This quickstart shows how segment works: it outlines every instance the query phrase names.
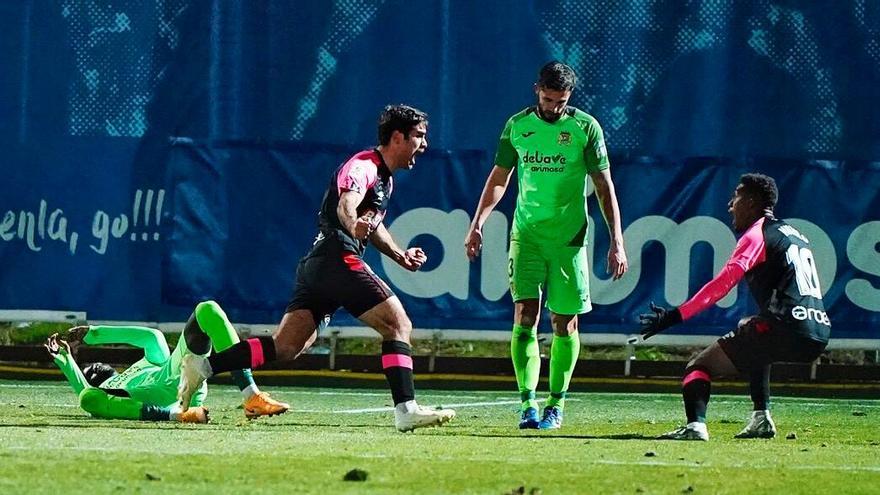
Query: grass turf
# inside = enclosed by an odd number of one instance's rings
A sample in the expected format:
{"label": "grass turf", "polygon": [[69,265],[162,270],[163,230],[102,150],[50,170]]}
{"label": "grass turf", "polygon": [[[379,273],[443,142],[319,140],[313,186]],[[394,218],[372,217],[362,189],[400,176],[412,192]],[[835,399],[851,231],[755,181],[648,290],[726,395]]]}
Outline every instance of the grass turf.
{"label": "grass turf", "polygon": [[[554,432],[519,431],[516,427],[518,405],[513,393],[427,390],[420,393],[420,403],[456,407],[459,416],[447,426],[402,434],[393,430],[388,391],[271,387],[271,393],[294,406],[285,416],[245,421],[237,390],[230,386],[212,385],[208,400],[212,422],[205,425],[96,420],[81,411],[71,390],[62,382],[0,381],[0,493],[362,493],[522,493],[602,493],[877,493],[880,482],[880,401],[782,398],[774,399],[774,415],[780,435],[774,440],[734,440],[750,408],[746,397],[716,396],[709,405],[711,442],[663,442],[651,438],[681,424],[680,398],[676,395],[583,393],[573,394],[567,403],[564,427]],[[343,481],[345,474],[354,468],[367,472],[367,481]]]}

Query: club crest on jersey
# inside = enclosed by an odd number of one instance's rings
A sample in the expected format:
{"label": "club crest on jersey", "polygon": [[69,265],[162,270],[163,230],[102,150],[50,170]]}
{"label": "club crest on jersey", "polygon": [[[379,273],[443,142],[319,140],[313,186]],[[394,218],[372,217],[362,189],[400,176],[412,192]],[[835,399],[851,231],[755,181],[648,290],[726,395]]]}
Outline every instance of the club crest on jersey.
{"label": "club crest on jersey", "polygon": [[564,145],[566,146],[571,144],[571,133],[570,133],[566,131],[561,131],[558,136],[558,140],[557,141],[558,145]]}

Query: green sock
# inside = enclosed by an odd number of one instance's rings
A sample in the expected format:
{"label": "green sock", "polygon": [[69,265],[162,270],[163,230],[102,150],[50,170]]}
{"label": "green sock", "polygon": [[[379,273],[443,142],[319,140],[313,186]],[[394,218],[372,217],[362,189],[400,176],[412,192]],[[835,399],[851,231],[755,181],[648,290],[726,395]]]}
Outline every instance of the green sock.
{"label": "green sock", "polygon": [[576,332],[570,335],[564,336],[554,335],[551,348],[550,371],[549,386],[551,395],[546,404],[548,406],[555,406],[561,409],[564,407],[564,399],[570,383],[571,377],[579,355],[580,345],[578,333]]}
{"label": "green sock", "polygon": [[518,387],[522,402],[522,411],[531,406],[537,409],[538,405],[535,399],[535,391],[538,384],[540,373],[540,353],[536,329],[524,327],[514,324],[511,342],[511,356],[516,375]]}

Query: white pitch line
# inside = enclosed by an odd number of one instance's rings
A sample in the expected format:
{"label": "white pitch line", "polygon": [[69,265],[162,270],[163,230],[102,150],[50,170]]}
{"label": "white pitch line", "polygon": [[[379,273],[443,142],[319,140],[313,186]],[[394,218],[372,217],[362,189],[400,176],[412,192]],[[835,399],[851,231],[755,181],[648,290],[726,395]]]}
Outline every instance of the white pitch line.
{"label": "white pitch line", "polygon": [[[443,404],[443,407],[458,407],[456,408],[502,405],[521,404],[521,401],[515,400],[517,401],[502,401],[480,402],[460,404]],[[332,413],[343,414],[356,414],[363,413],[386,412],[390,412],[396,409],[393,407],[377,407],[375,408],[352,409],[342,410],[337,410],[331,411]]]}
{"label": "white pitch line", "polygon": [[[506,400],[504,401],[491,401],[481,402],[463,403],[441,404],[443,408],[460,408],[505,405],[519,405],[523,402],[519,400]],[[357,409],[353,409],[337,410],[331,411],[331,413],[348,414],[369,413],[378,412],[387,412],[394,411],[394,407],[389,407],[384,407],[369,408]],[[571,401],[576,402],[580,399],[567,398],[566,401]],[[544,399],[539,399],[536,401],[540,403],[545,401]]]}

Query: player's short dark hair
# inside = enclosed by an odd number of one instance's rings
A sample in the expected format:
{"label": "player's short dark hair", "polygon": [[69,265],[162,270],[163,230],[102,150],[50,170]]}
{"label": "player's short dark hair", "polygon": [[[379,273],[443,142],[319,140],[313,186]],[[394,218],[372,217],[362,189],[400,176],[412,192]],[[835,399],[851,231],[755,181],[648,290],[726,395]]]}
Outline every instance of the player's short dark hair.
{"label": "player's short dark hair", "polygon": [[87,382],[94,387],[99,387],[104,381],[117,374],[116,370],[112,367],[104,363],[97,362],[86,366],[82,371]]}
{"label": "player's short dark hair", "polygon": [[536,85],[542,88],[558,91],[569,91],[574,89],[578,83],[578,78],[573,68],[561,62],[555,60],[546,64],[540,69]]}
{"label": "player's short dark hair", "polygon": [[404,136],[408,136],[410,131],[419,124],[423,122],[427,124],[428,120],[428,115],[422,111],[410,106],[401,104],[399,105],[389,105],[385,107],[378,120],[378,140],[380,145],[386,145],[389,143],[394,131],[401,132]]}
{"label": "player's short dark hair", "polygon": [[767,208],[774,208],[778,199],[778,190],[775,181],[772,177],[763,174],[755,173],[749,173],[741,176],[740,182],[743,186],[745,193],[761,202],[762,207]]}

